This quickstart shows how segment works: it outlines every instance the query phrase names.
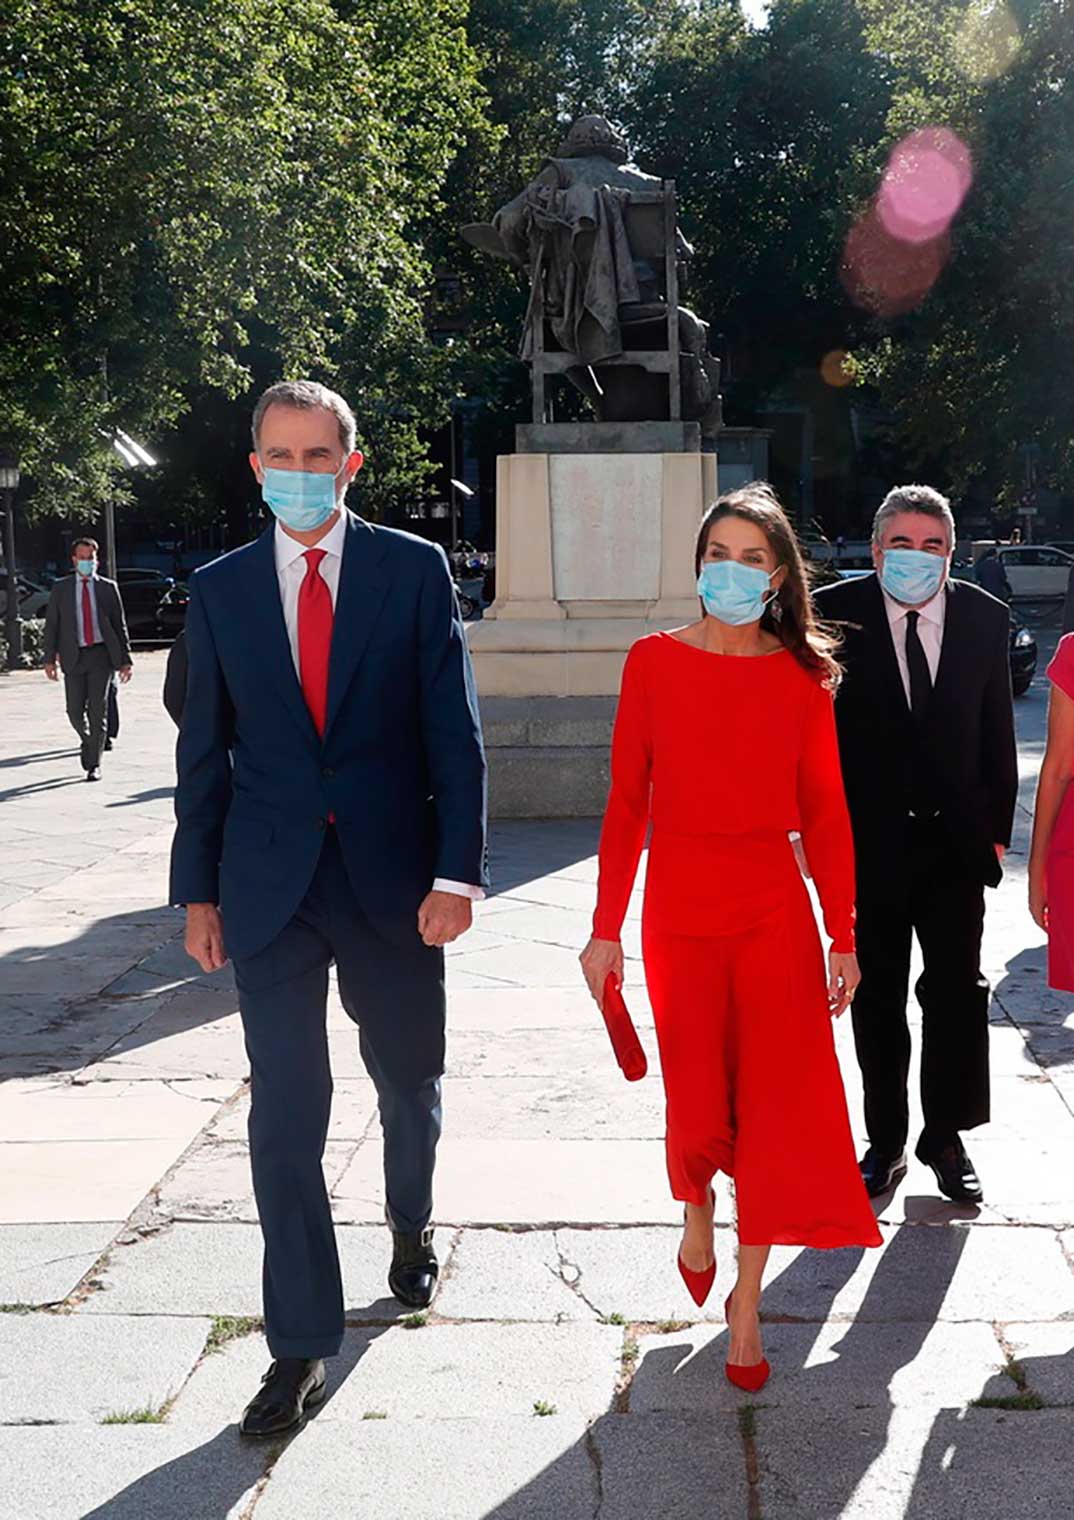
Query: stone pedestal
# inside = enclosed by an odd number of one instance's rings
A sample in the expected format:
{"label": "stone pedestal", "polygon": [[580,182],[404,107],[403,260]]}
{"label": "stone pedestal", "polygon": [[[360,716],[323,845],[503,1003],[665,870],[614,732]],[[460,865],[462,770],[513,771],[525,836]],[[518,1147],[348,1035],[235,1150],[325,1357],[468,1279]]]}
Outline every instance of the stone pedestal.
{"label": "stone pedestal", "polygon": [[608,744],[623,662],[631,643],[648,632],[680,625],[698,616],[694,551],[699,518],[716,495],[716,456],[698,451],[679,453],[518,453],[498,460],[497,543],[497,598],[483,620],[469,626],[470,646],[482,701],[490,768],[491,808],[494,817],[582,816],[601,811],[607,791]]}

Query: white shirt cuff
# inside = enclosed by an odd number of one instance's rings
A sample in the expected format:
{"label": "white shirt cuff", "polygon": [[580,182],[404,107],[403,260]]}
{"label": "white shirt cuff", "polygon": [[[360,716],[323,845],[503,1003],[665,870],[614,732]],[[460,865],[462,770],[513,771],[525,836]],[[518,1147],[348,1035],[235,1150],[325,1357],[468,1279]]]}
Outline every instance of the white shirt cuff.
{"label": "white shirt cuff", "polygon": [[433,890],[462,896],[476,902],[485,900],[486,894],[483,888],[446,879],[436,878],[433,884]]}

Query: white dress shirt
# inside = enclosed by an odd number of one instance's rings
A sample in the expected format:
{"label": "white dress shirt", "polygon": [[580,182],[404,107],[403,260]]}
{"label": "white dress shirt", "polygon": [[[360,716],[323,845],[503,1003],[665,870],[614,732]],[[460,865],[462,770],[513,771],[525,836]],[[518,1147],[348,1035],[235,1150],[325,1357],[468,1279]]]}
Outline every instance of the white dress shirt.
{"label": "white dress shirt", "polygon": [[896,601],[885,592],[883,594],[896,657],[908,706],[911,701],[909,672],[906,655],[907,615],[911,610],[918,613],[917,633],[928,665],[931,681],[935,686],[942,647],[947,594],[946,583],[928,602],[916,608],[910,608]]}
{"label": "white dress shirt", "polygon": [[[277,520],[274,541],[275,561],[282,607],[296,676],[301,684],[298,627],[298,603],[300,588],[307,572],[306,546],[291,537]],[[325,552],[317,572],[328,587],[334,611],[337,601],[341,566],[347,531],[346,516],[342,511],[329,532],[312,547]],[[485,892],[481,887],[438,878],[433,882],[433,889],[466,897],[474,901],[484,900]]]}

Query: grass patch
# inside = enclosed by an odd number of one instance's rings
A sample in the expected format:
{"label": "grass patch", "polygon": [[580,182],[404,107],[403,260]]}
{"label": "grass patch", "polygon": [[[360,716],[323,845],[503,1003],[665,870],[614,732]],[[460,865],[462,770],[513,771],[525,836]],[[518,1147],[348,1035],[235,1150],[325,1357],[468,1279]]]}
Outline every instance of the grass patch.
{"label": "grass patch", "polygon": [[624,1316],[616,1311],[609,1314],[601,1316],[600,1323],[605,1325],[624,1326],[627,1322]]}
{"label": "grass patch", "polygon": [[207,1354],[218,1352],[231,1342],[262,1329],[263,1321],[258,1317],[214,1316],[205,1348]]}
{"label": "grass patch", "polygon": [[1044,1399],[1037,1393],[1023,1389],[1017,1393],[1005,1396],[983,1396],[972,1400],[972,1408],[1025,1411],[1036,1411],[1045,1408]]}
{"label": "grass patch", "polygon": [[373,1420],[384,1420],[388,1418],[387,1412],[379,1410],[368,1410],[363,1414],[362,1419],[366,1421]]}
{"label": "grass patch", "polygon": [[624,1344],[622,1352],[622,1360],[625,1365],[632,1365],[637,1359],[640,1352],[638,1341],[632,1338],[628,1338]]}
{"label": "grass patch", "polygon": [[690,1328],[690,1322],[675,1320],[666,1320],[661,1322],[657,1326],[657,1332],[663,1334],[668,1334],[675,1333]]}
{"label": "grass patch", "polygon": [[126,1425],[159,1424],[164,1423],[164,1415],[162,1410],[146,1406],[139,1409],[113,1412],[103,1417],[99,1423],[103,1425]]}
{"label": "grass patch", "polygon": [[543,1400],[538,1400],[534,1402],[533,1409],[535,1416],[542,1417],[552,1416],[557,1414],[557,1407],[553,1404]]}
{"label": "grass patch", "polygon": [[19,1314],[24,1315],[34,1313],[37,1306],[31,1304],[18,1302],[0,1303],[0,1314]]}
{"label": "grass patch", "polygon": [[747,1440],[753,1440],[756,1430],[756,1413],[754,1404],[746,1404],[738,1409],[738,1423],[741,1436]]}
{"label": "grass patch", "polygon": [[414,1330],[426,1326],[428,1319],[427,1313],[423,1311],[419,1311],[405,1316],[400,1322],[403,1328],[410,1330]]}

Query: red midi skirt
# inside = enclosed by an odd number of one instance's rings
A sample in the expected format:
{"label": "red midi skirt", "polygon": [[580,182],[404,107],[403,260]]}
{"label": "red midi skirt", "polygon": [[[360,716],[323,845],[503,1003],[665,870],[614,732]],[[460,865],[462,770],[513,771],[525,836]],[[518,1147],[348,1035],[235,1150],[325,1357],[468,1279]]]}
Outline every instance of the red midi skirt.
{"label": "red midi skirt", "polygon": [[1048,911],[1048,985],[1056,990],[1074,992],[1074,784],[1065,792],[1050,842],[1046,865],[1046,884]]}
{"label": "red midi skirt", "polygon": [[827,1003],[827,976],[817,923],[786,834],[671,836],[655,832],[651,843],[643,924],[643,952],[661,1059],[667,1110],[667,1164],[672,1193],[677,1199],[703,1205],[714,1173],[724,1171],[735,1181],[740,1242],[747,1245],[874,1246],[882,1240],[858,1169]]}

